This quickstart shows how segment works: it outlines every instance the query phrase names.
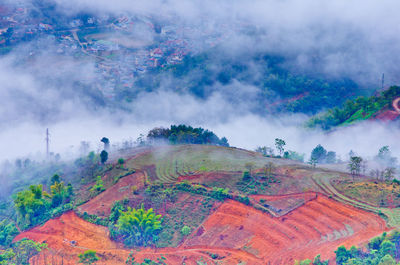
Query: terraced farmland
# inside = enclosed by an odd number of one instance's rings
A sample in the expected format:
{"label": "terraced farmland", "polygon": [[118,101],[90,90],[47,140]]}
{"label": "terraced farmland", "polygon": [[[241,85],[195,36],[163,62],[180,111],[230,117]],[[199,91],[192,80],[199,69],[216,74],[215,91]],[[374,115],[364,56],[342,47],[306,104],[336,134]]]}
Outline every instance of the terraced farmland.
{"label": "terraced farmland", "polygon": [[311,177],[315,182],[322,190],[325,194],[330,195],[337,200],[346,204],[348,204],[358,208],[378,214],[382,214],[387,217],[387,223],[389,227],[400,227],[400,208],[396,208],[392,209],[382,207],[378,207],[368,204],[365,202],[359,201],[348,197],[338,191],[331,183],[332,178],[336,177],[336,175],[326,174],[316,174]]}
{"label": "terraced farmland", "polygon": [[194,247],[198,245],[235,249],[239,249],[257,257],[266,264],[293,264],[294,260],[306,258],[321,254],[323,258],[331,258],[335,255],[332,250],[343,244],[349,246],[377,235],[386,230],[385,222],[376,215],[337,202],[320,194],[316,199],[311,201],[282,217],[276,218],[234,201],[227,201],[212,215],[202,225],[183,245],[187,247]]}
{"label": "terraced farmland", "polygon": [[[332,179],[350,179],[349,175],[320,168],[313,169],[309,166],[288,160],[266,158],[256,153],[239,149],[210,146],[185,145],[179,146],[159,147],[145,150],[125,162],[124,170],[136,170],[136,173],[121,178],[110,186],[106,190],[79,207],[78,210],[102,216],[108,216],[113,201],[127,199],[128,205],[135,207],[144,201],[158,213],[162,214],[165,219],[159,241],[151,248],[140,247],[132,251],[137,261],[166,257],[166,264],[264,264],[285,265],[320,254],[324,260],[334,261],[334,250],[341,245],[348,247],[355,245],[359,246],[393,227],[400,227],[400,209],[381,208],[346,196],[338,191],[333,184]],[[35,264],[46,264],[46,255],[56,260],[51,264],[75,264],[78,253],[90,248],[96,250],[104,260],[104,264],[124,264],[130,250],[115,242],[111,241],[106,228],[87,223],[70,211],[60,217],[49,221],[44,225],[25,232],[19,236],[49,242],[49,251],[35,257]],[[209,191],[220,188],[228,189],[233,199],[237,196],[248,196],[248,201],[235,201],[230,199],[214,197],[217,193],[197,194],[191,189],[177,189],[176,198],[168,202],[153,200],[157,195],[149,199],[147,187],[151,187],[161,194],[166,187],[174,189],[181,185],[170,185],[183,180],[189,181],[185,185],[195,187],[200,183]],[[253,163],[253,174],[250,179],[244,180],[242,173],[247,162]],[[270,177],[261,169],[269,162],[274,162],[274,171]],[[191,234],[183,236],[180,231],[184,224],[191,228]],[[265,190],[257,191],[253,186],[264,184]],[[242,184],[250,186],[247,190],[239,189]],[[155,183],[165,183],[169,185],[151,185],[148,181]],[[138,193],[132,194],[132,186],[136,186]],[[385,215],[389,218],[387,224],[381,217]],[[71,240],[76,241],[77,245],[71,245]]]}
{"label": "terraced farmland", "polygon": [[128,167],[147,170],[144,167],[154,165],[156,169],[156,176],[152,176],[154,180],[164,183],[171,183],[176,181],[179,176],[187,176],[202,172],[227,171],[240,171],[245,170],[245,164],[249,162],[253,163],[255,168],[261,168],[267,163],[272,161],[278,165],[283,165],[296,164],[296,162],[290,160],[266,158],[255,152],[232,148],[198,145],[184,145],[182,146],[170,146],[155,149],[127,162]]}

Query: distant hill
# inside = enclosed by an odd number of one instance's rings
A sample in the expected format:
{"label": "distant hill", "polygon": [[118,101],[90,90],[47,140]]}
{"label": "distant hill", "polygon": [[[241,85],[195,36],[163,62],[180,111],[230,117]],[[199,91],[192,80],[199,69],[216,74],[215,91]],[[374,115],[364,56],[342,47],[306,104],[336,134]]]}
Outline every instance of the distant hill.
{"label": "distant hill", "polygon": [[356,123],[365,120],[374,120],[391,121],[398,120],[400,115],[399,100],[400,102],[400,87],[396,86],[393,86],[377,94],[369,97],[360,96],[353,100],[347,100],[342,107],[337,107],[330,109],[324,113],[313,117],[308,121],[307,126],[312,128],[319,127],[323,129],[328,130],[338,126],[344,126]]}

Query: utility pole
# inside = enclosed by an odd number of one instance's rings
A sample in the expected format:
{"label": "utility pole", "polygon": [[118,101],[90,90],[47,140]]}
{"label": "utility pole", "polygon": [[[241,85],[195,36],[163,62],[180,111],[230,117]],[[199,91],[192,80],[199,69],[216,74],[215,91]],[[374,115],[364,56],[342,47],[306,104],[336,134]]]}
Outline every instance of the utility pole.
{"label": "utility pole", "polygon": [[382,91],[384,88],[384,72],[382,75]]}
{"label": "utility pole", "polygon": [[50,139],[49,130],[47,127],[46,132],[46,155],[48,159],[49,157],[49,145]]}

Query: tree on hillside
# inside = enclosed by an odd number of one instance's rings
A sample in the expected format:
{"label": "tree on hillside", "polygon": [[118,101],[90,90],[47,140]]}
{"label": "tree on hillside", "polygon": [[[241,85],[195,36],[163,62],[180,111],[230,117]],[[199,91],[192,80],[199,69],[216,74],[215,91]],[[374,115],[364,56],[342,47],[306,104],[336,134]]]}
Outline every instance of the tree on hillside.
{"label": "tree on hillside", "polygon": [[384,146],[379,149],[378,154],[376,157],[376,159],[379,163],[389,167],[395,167],[397,163],[397,158],[393,157],[391,152],[389,146]]}
{"label": "tree on hillside", "polygon": [[51,178],[51,184],[54,184],[56,182],[60,182],[60,176],[58,174],[54,174]]}
{"label": "tree on hillside", "polygon": [[161,215],[156,215],[152,208],[145,210],[142,203],[141,208],[137,209],[132,208],[128,207],[127,211],[120,211],[120,215],[117,222],[117,228],[119,229],[119,233],[122,235],[125,240],[125,244],[130,245],[146,246],[153,243],[157,240],[157,234],[161,229]]}
{"label": "tree on hillside", "polygon": [[384,177],[387,182],[391,182],[394,178],[395,172],[396,172],[395,168],[389,167],[390,168],[386,168],[384,171]]}
{"label": "tree on hillside", "polygon": [[78,255],[79,259],[79,263],[81,263],[87,265],[95,264],[100,258],[96,255],[96,251],[92,250],[86,250],[85,252]]}
{"label": "tree on hillside", "polygon": [[273,156],[274,154],[274,150],[270,147],[264,146],[260,146],[256,148],[255,151],[262,154],[264,156]]}
{"label": "tree on hillside", "polygon": [[311,155],[311,159],[316,160],[317,163],[324,163],[326,159],[327,155],[327,150],[319,144],[312,150]]}
{"label": "tree on hillside", "polygon": [[181,230],[182,235],[186,236],[190,234],[191,232],[191,230],[189,226],[185,225]]}
{"label": "tree on hillside", "polygon": [[251,162],[247,162],[246,164],[245,162],[245,167],[248,171],[250,175],[250,177],[253,177],[252,172],[253,168],[254,170],[255,164]]}
{"label": "tree on hillside", "polygon": [[14,259],[17,265],[28,265],[29,263],[29,259],[34,256],[41,252],[42,250],[47,249],[47,244],[43,243],[38,243],[34,241],[26,239],[24,239],[18,242],[17,242],[13,248],[13,250],[15,254]]}
{"label": "tree on hillside", "polygon": [[104,150],[100,153],[101,163],[104,164],[108,159],[108,152]]}
{"label": "tree on hillside", "polygon": [[264,168],[264,172],[266,177],[270,178],[272,177],[275,166],[274,165],[272,162],[267,162],[269,163],[265,164]]}
{"label": "tree on hillside", "polygon": [[289,150],[284,152],[284,158],[297,161],[304,162],[304,156],[306,155],[293,151]]}
{"label": "tree on hillside", "polygon": [[209,144],[223,146],[229,146],[227,139],[224,137],[220,138],[216,136],[214,132],[204,129],[200,127],[196,128],[182,124],[180,125],[171,125],[170,129],[160,128],[155,128],[148,132],[147,138],[149,142],[162,141],[167,141],[172,144]]}
{"label": "tree on hillside", "polygon": [[332,164],[337,162],[336,155],[336,153],[332,151],[328,151],[326,155],[325,162],[329,164]]}
{"label": "tree on hillside", "polygon": [[108,138],[104,137],[101,139],[101,142],[105,143],[104,144],[104,150],[109,150],[110,142]]}
{"label": "tree on hillside", "polygon": [[161,140],[166,139],[168,138],[170,134],[170,130],[165,128],[159,127],[153,129],[148,132],[147,138],[151,140]]}
{"label": "tree on hillside", "polygon": [[316,158],[311,157],[308,163],[314,168],[315,168],[318,162]]}
{"label": "tree on hillside", "polygon": [[282,156],[282,155],[284,151],[284,147],[286,144],[284,140],[277,138],[275,140],[275,145],[280,155]]}
{"label": "tree on hillside", "polygon": [[361,157],[357,156],[352,156],[354,157],[351,157],[349,162],[348,167],[353,178],[353,181],[355,176],[360,174],[361,170],[361,164],[363,160]]}
{"label": "tree on hillside", "polygon": [[15,236],[19,234],[19,232],[14,222],[11,222],[5,219],[4,220],[0,222],[0,245],[4,247],[6,247],[10,246]]}
{"label": "tree on hillside", "polygon": [[122,168],[125,162],[126,161],[122,158],[119,158],[118,160],[118,164],[120,168]]}
{"label": "tree on hillside", "polygon": [[95,185],[92,187],[90,191],[95,194],[97,194],[105,190],[104,186],[103,185],[103,181],[101,177],[102,176],[97,176]]}
{"label": "tree on hillside", "polygon": [[66,187],[63,181],[59,182],[56,181],[53,185],[50,186],[52,203],[52,207],[56,207],[64,203],[66,203],[70,202],[70,200],[73,194],[73,189],[71,184],[68,184]]}
{"label": "tree on hillside", "polygon": [[17,211],[18,215],[18,222],[22,224],[28,226],[35,223],[39,220],[42,219],[47,209],[48,203],[43,196],[44,195],[48,196],[48,194],[44,192],[42,185],[30,185],[29,189],[19,192],[14,200],[14,205]]}

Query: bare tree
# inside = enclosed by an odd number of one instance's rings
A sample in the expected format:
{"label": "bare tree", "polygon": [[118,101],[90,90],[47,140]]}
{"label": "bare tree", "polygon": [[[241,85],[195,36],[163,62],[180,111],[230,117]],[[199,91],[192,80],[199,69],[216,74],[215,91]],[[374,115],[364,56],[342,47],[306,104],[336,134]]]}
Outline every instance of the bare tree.
{"label": "bare tree", "polygon": [[390,168],[386,168],[384,171],[384,178],[387,182],[391,182],[394,178],[395,172],[395,168],[389,167]]}
{"label": "bare tree", "polygon": [[269,163],[265,164],[264,169],[265,176],[269,178],[273,176],[272,175],[274,168],[274,164],[271,162],[267,162]]}
{"label": "bare tree", "polygon": [[245,167],[249,172],[250,176],[253,177],[252,175],[252,171],[255,166],[256,165],[252,162],[247,162],[246,164],[245,162]]}

